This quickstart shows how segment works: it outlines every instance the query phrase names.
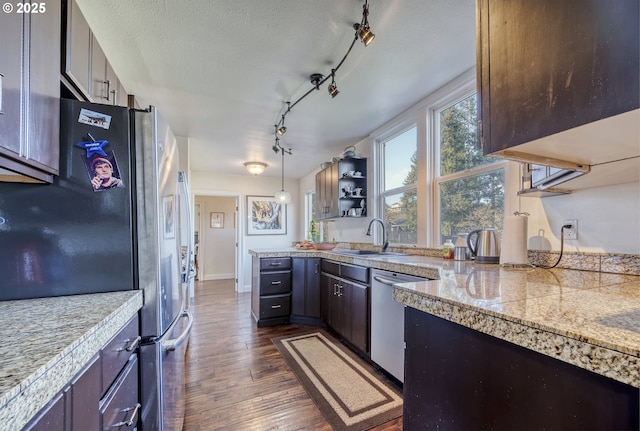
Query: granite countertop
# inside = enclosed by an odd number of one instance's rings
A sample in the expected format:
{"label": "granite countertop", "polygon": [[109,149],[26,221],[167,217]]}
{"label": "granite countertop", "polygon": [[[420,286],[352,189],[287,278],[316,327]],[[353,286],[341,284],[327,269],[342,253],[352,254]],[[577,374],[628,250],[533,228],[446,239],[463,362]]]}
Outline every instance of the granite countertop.
{"label": "granite countertop", "polygon": [[143,299],[141,290],[9,301],[0,301],[0,338],[4,344],[0,356],[0,421],[4,429],[20,429],[66,385],[90,360],[142,307]]}
{"label": "granite countertop", "polygon": [[386,270],[421,276],[432,280],[422,282],[398,284],[394,290],[394,299],[406,305],[597,373],[636,387],[640,387],[640,276],[564,269],[509,268],[494,264],[477,264],[472,261],[456,261],[424,256],[354,256],[332,252],[308,250],[300,251],[292,248],[280,250],[254,250],[249,253],[258,257],[295,256],[314,256]]}

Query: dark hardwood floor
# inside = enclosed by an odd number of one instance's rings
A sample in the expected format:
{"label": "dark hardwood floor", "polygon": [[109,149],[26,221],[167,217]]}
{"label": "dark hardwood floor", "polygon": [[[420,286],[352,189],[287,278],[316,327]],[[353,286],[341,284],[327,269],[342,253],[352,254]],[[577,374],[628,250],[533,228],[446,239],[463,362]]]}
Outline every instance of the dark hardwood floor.
{"label": "dark hardwood floor", "polygon": [[[196,282],[195,299],[192,303],[195,320],[187,352],[186,389],[186,413],[183,431],[237,430],[242,431],[332,431],[331,427],[289,369],[271,341],[272,338],[306,331],[310,327],[295,324],[266,328],[257,328],[250,312],[250,293],[235,293],[232,280]],[[372,429],[376,431],[402,431],[402,417]]]}

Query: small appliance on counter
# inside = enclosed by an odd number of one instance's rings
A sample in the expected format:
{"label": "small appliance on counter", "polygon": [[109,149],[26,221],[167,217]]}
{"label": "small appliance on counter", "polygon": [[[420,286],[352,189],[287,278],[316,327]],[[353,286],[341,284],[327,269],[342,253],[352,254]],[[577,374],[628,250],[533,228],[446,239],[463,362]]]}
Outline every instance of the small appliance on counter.
{"label": "small appliance on counter", "polygon": [[500,255],[500,240],[498,236],[498,232],[493,228],[486,228],[484,229],[477,229],[470,232],[467,237],[467,245],[471,253],[477,263],[499,263]]}

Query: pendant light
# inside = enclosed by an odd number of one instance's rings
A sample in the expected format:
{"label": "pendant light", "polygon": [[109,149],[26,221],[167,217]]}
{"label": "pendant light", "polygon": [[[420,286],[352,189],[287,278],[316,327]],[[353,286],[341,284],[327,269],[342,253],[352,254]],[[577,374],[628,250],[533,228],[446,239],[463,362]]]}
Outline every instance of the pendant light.
{"label": "pendant light", "polygon": [[[291,194],[287,191],[284,190],[284,172],[285,156],[285,152],[288,152],[283,148],[279,148],[282,153],[282,171],[281,186],[281,190],[275,194],[275,199],[278,203],[283,204],[289,204],[291,201]],[[288,153],[291,154],[290,150]]]}

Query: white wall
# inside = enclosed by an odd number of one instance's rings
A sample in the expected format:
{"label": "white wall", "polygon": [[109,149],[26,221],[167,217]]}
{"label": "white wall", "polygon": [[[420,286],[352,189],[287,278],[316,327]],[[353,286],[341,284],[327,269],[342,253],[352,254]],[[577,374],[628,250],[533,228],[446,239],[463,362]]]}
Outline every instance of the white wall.
{"label": "white wall", "polygon": [[299,231],[298,215],[301,204],[298,180],[285,180],[285,189],[292,194],[292,202],[287,207],[287,235],[246,235],[247,227],[247,218],[246,199],[247,195],[256,196],[272,196],[281,189],[281,178],[277,177],[242,175],[227,175],[196,171],[191,171],[191,185],[192,195],[239,196],[239,207],[238,214],[240,239],[239,244],[239,256],[238,291],[250,291],[251,285],[251,257],[248,253],[248,249],[269,249],[290,247],[294,241],[304,239],[298,235]]}
{"label": "white wall", "polygon": [[640,254],[640,182],[573,191],[573,194],[541,198],[519,198],[521,211],[530,213],[528,227],[529,249],[560,250],[560,231],[563,221],[570,219],[578,219],[578,241],[564,241],[564,250],[569,251],[604,253]]}
{"label": "white wall", "polygon": [[[235,215],[236,197],[202,196],[195,196],[195,202],[200,206],[199,255],[199,271],[202,275],[202,280],[213,280],[235,278],[236,256],[235,252],[236,232]],[[223,213],[223,228],[212,228],[210,222],[211,212]]]}

